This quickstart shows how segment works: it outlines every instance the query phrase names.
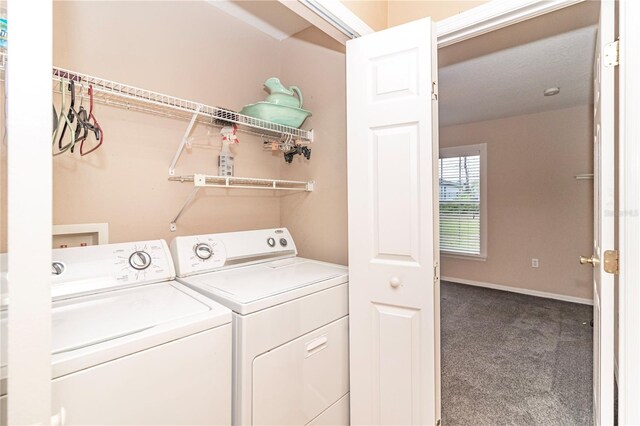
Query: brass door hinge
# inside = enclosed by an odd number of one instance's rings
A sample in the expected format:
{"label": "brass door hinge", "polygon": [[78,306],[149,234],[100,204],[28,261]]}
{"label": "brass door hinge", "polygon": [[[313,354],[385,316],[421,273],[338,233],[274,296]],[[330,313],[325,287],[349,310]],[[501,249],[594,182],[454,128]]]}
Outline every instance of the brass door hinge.
{"label": "brass door hinge", "polygon": [[619,274],[619,252],[616,250],[608,250],[604,252],[604,263],[603,267],[605,272],[613,274]]}
{"label": "brass door hinge", "polygon": [[604,65],[608,67],[613,67],[619,65],[620,58],[619,55],[619,39],[606,45],[605,44],[603,55]]}

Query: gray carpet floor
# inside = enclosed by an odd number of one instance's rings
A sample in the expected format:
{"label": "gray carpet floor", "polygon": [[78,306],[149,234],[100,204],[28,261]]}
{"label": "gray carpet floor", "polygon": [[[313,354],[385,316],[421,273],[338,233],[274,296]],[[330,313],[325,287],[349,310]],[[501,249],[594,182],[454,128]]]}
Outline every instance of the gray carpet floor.
{"label": "gray carpet floor", "polygon": [[519,425],[590,425],[592,414],[592,307],[583,305],[488,289],[458,284],[442,282],[441,289],[442,387],[442,426]]}

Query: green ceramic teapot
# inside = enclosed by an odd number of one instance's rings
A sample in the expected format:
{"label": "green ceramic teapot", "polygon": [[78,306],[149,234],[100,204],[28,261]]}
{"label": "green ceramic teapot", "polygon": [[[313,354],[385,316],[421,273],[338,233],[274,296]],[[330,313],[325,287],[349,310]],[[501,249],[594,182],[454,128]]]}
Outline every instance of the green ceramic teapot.
{"label": "green ceramic teapot", "polygon": [[[284,86],[282,84],[279,79],[275,77],[271,77],[265,81],[264,86],[269,94],[266,99],[267,102],[279,105],[297,108],[301,108],[303,103],[302,91],[297,86],[290,86],[288,89]],[[297,98],[293,96],[297,94]]]}

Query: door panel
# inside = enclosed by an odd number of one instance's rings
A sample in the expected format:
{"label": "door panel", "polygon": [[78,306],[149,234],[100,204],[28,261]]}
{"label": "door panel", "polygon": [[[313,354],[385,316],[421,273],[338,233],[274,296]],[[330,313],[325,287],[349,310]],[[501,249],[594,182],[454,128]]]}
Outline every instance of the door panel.
{"label": "door panel", "polygon": [[429,18],[358,38],[347,43],[347,102],[348,126],[350,319],[351,424],[435,424],[439,416],[439,285],[437,270],[439,260],[436,176],[438,152],[437,129],[437,97],[435,93],[437,74],[435,35]]}
{"label": "door panel", "polygon": [[614,218],[615,206],[614,159],[615,151],[614,128],[614,68],[606,65],[602,58],[602,54],[607,44],[614,41],[614,20],[615,6],[613,1],[602,0],[600,22],[594,62],[594,243],[593,247],[594,273],[594,372],[593,377],[594,425],[613,425],[614,354],[614,276],[604,271],[604,251],[614,249]]}
{"label": "door panel", "polygon": [[419,257],[417,252],[419,231],[419,219],[416,211],[415,200],[419,199],[418,186],[418,126],[413,124],[372,130],[372,140],[369,145],[372,156],[373,173],[374,217],[374,258],[381,261],[392,260],[403,260],[415,263]]}
{"label": "door panel", "polygon": [[[374,413],[373,424],[420,424],[420,401],[416,399],[420,394],[420,383],[412,378],[420,376],[420,350],[421,344],[420,311],[415,309],[377,304],[373,304],[374,312],[373,341],[372,354],[374,359],[373,378],[374,388],[379,390],[374,396],[373,406],[378,408]],[[393,362],[394,368],[383,368],[386,361]],[[397,392],[398,388],[405,392]]]}

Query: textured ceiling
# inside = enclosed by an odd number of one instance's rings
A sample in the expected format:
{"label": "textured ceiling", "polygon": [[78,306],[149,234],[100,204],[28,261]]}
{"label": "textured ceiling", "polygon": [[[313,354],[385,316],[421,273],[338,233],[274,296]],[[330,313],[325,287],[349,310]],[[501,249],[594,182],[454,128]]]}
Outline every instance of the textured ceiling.
{"label": "textured ceiling", "polygon": [[[441,126],[487,120],[562,108],[591,103],[592,91],[592,72],[597,26],[589,26],[470,59],[439,69],[440,100],[439,119]],[[550,97],[543,96],[543,91],[551,87],[560,87],[560,94]]]}

